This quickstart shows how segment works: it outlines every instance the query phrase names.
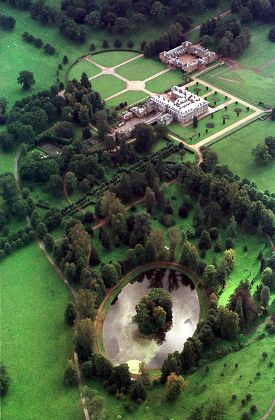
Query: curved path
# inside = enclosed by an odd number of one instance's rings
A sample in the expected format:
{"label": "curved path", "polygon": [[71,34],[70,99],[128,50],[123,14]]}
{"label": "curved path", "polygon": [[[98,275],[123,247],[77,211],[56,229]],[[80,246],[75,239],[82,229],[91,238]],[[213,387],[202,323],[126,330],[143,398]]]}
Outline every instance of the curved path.
{"label": "curved path", "polygon": [[275,398],[273,398],[273,400],[271,404],[271,405],[268,410],[262,418],[261,416],[261,420],[266,420],[272,413],[273,409],[275,406]]}
{"label": "curved path", "polygon": [[[95,351],[105,355],[105,352],[102,335],[105,316],[108,309],[112,301],[127,284],[140,274],[151,269],[164,268],[177,270],[188,276],[192,281],[198,293],[200,304],[200,318],[205,315],[206,310],[208,306],[208,298],[202,281],[199,275],[186,267],[174,262],[158,261],[146,264],[137,267],[128,273],[113,287],[106,292],[105,296],[98,309],[96,318],[94,322],[95,342]],[[203,299],[201,295],[201,287],[203,287]]]}
{"label": "curved path", "polygon": [[[68,289],[75,300],[76,293],[73,287],[72,287],[67,279],[46,250],[43,242],[36,238],[36,242],[39,247],[41,251],[47,259],[50,264],[64,284]],[[81,373],[77,354],[74,350],[73,355],[75,364],[77,372],[77,380],[79,391],[83,412],[85,420],[90,420],[90,418],[85,399],[82,393],[82,388]],[[16,153],[14,161],[14,176],[20,192],[22,192],[22,187],[20,178],[19,173],[19,161],[21,152],[20,147]],[[28,226],[30,224],[30,220],[28,216],[26,218]]]}

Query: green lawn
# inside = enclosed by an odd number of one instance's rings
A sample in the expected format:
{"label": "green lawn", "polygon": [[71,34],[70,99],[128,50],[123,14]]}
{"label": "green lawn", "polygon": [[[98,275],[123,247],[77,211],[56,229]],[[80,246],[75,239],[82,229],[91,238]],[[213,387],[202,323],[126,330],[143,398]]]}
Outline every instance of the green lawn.
{"label": "green lawn", "polygon": [[70,70],[68,74],[68,79],[73,80],[71,79],[75,79],[80,80],[82,73],[85,72],[88,76],[89,78],[101,73],[101,69],[95,65],[83,59],[79,61],[78,61]]}
{"label": "green lawn", "polygon": [[123,76],[129,80],[140,80],[142,81],[166,69],[168,67],[159,61],[152,59],[146,59],[142,57],[133,61],[121,66],[115,71],[122,76]]}
{"label": "green lawn", "polygon": [[127,105],[131,105],[135,103],[139,102],[147,98],[148,96],[145,92],[141,91],[128,91],[126,92],[121,94],[107,101],[106,102],[107,106],[114,106],[114,107],[120,104],[120,103],[127,102]]}
{"label": "green lawn", "polygon": [[[181,124],[174,123],[169,127],[172,132],[190,143],[195,144],[204,139],[210,136],[231,125],[254,112],[251,109],[247,110],[246,107],[241,104],[235,105],[237,104],[233,103],[228,106],[226,110],[223,108],[205,117],[198,121],[198,127],[195,129],[193,129],[192,124],[186,127],[179,125]],[[241,111],[238,118],[235,108],[237,109],[238,107]],[[223,119],[224,115],[226,119],[223,125]]]}
{"label": "green lawn", "polygon": [[122,63],[139,55],[137,52],[131,51],[106,51],[106,52],[98,54],[92,55],[90,56],[91,60],[105,67],[114,67]]}
{"label": "green lawn", "polygon": [[192,143],[191,138],[194,137],[194,138],[197,137],[197,131],[192,128],[192,124],[191,126],[184,127],[177,123],[172,123],[169,127],[170,132],[174,134],[187,142]]}
{"label": "green lawn", "polygon": [[1,291],[2,295],[1,329],[2,361],[6,366],[11,377],[11,386],[9,394],[4,398],[2,408],[2,417],[6,419],[15,420],[43,419],[74,420],[82,419],[78,390],[64,387],[62,382],[64,370],[67,361],[72,355],[72,337],[70,329],[65,326],[63,319],[64,310],[70,297],[65,287],[40,251],[35,243],[16,252],[11,256],[0,262]]}
{"label": "green lawn", "polygon": [[208,90],[206,86],[198,82],[190,86],[187,86],[188,91],[195,94],[199,96],[203,96],[203,95],[208,93],[213,89],[209,88],[208,87]]}
{"label": "green lawn", "polygon": [[13,150],[12,150],[8,152],[3,152],[0,148],[0,175],[5,172],[12,172],[13,174],[13,166],[14,160],[16,153],[16,147],[14,147]]}
{"label": "green lawn", "polygon": [[252,123],[229,135],[211,146],[211,147],[218,155],[219,162],[222,164],[227,164],[231,170],[242,178],[246,178],[256,183],[258,187],[263,191],[267,189],[271,192],[275,192],[275,187],[274,183],[275,175],[275,166],[272,162],[265,166],[256,165],[251,154],[252,149],[258,144],[264,142],[264,138],[275,134],[275,123],[270,120],[261,121],[260,119]]}
{"label": "green lawn", "polygon": [[151,92],[156,93],[163,92],[175,85],[178,85],[183,83],[185,78],[182,72],[181,72],[177,70],[171,70],[171,71],[156,77],[146,83],[146,89],[150,90]]}
{"label": "green lawn", "polygon": [[209,95],[208,95],[204,98],[210,103],[208,104],[212,107],[216,107],[222,104],[228,100],[228,99],[229,98],[225,99],[225,96],[217,92],[216,95],[214,92]]}
{"label": "green lawn", "polygon": [[99,76],[92,80],[92,85],[94,90],[99,92],[102,98],[105,99],[112,95],[125,89],[126,87],[126,83],[113,75],[112,75],[103,74]]}
{"label": "green lawn", "polygon": [[68,203],[63,193],[59,196],[55,196],[51,194],[46,191],[46,184],[31,184],[31,186],[27,183],[23,186],[30,189],[30,194],[33,199],[35,203],[39,203],[40,201],[44,204],[60,209],[67,205]]}
{"label": "green lawn", "polygon": [[225,66],[215,69],[202,76],[202,79],[210,83],[241,97],[258,104],[261,101],[270,106],[274,106],[275,90],[275,64],[274,60],[275,54],[275,47],[268,39],[267,35],[271,26],[262,24],[251,28],[251,44],[237,61],[237,65],[232,68]]}

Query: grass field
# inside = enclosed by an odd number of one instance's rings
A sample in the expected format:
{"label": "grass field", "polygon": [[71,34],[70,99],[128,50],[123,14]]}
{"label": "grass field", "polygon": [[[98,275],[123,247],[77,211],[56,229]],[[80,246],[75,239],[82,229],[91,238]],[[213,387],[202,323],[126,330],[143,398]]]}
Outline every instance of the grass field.
{"label": "grass field", "polygon": [[139,53],[132,51],[108,51],[108,52],[92,55],[90,56],[91,60],[100,65],[104,67],[114,67],[122,63],[139,55]]}
{"label": "grass field", "polygon": [[206,86],[202,84],[197,82],[197,83],[190,86],[188,86],[188,91],[195,94],[199,96],[203,96],[203,95],[208,93],[212,90],[207,88]]}
{"label": "grass field", "polygon": [[13,166],[14,160],[16,153],[16,148],[14,148],[14,149],[8,152],[3,152],[0,148],[0,175],[5,172],[12,172],[13,174]]}
{"label": "grass field", "polygon": [[[55,196],[49,193],[45,190],[46,186],[46,184],[43,185],[39,184],[32,184],[30,190],[30,194],[36,204],[37,203],[41,200],[48,205],[57,208],[62,208],[68,204],[68,203],[64,195],[62,194],[59,196]],[[26,186],[28,185],[23,185]]]}
{"label": "grass field", "polygon": [[114,106],[114,107],[120,104],[120,103],[127,102],[128,105],[131,105],[142,100],[147,98],[148,96],[145,92],[141,91],[128,91],[126,92],[121,94],[107,101],[106,102],[107,106]]}
{"label": "grass field", "polygon": [[159,61],[151,59],[146,59],[142,57],[133,61],[121,66],[116,69],[116,72],[122,76],[123,76],[129,80],[140,80],[142,81],[168,68],[167,66]]}
{"label": "grass field", "polygon": [[66,288],[57,276],[35,243],[16,252],[10,257],[1,262],[0,270],[1,276],[2,308],[1,317],[1,337],[2,361],[6,365],[12,381],[10,391],[3,401],[2,410],[2,417],[10,420],[23,419],[21,420],[38,419],[78,420],[82,418],[77,388],[69,389],[63,386],[62,379],[67,360],[72,356],[72,338],[70,329],[64,325],[63,316],[66,305],[70,298]]}
{"label": "grass field", "polygon": [[242,178],[246,178],[256,183],[259,189],[263,191],[267,189],[271,192],[275,192],[275,186],[274,182],[275,176],[275,167],[272,162],[266,166],[262,166],[256,165],[251,154],[252,149],[259,143],[264,143],[264,138],[275,134],[275,123],[270,120],[261,121],[260,119],[252,123],[229,135],[211,146],[211,147],[218,155],[219,162],[222,164],[227,164],[231,170]]}
{"label": "grass field", "polygon": [[251,27],[251,44],[245,51],[240,58],[238,58],[235,65],[231,67],[225,66],[215,69],[202,77],[203,80],[255,103],[263,102],[267,105],[274,106],[275,90],[275,49],[274,44],[268,40],[267,36],[271,25],[261,25]]}
{"label": "grass field", "polygon": [[217,92],[216,94],[214,93],[209,94],[211,95],[207,95],[205,99],[208,101],[210,106],[215,107],[216,107],[222,104],[228,100],[224,98],[226,97],[225,96]]}
{"label": "grass field", "polygon": [[[233,103],[228,106],[226,111],[224,108],[217,111],[212,114],[205,117],[198,121],[198,127],[195,129],[193,129],[192,124],[187,127],[182,126],[179,124],[171,124],[170,128],[171,132],[193,144],[197,143],[203,139],[208,137],[231,125],[237,121],[249,115],[253,112],[251,109],[247,110],[246,107],[241,104],[235,105],[237,104]],[[238,107],[241,111],[238,117],[235,111]],[[226,117],[225,124],[223,124],[223,119],[224,115]],[[200,133],[200,136],[197,134]]]}
{"label": "grass field", "polygon": [[89,78],[101,73],[101,69],[93,64],[85,60],[80,60],[71,68],[68,74],[68,79],[71,80],[75,79],[80,80],[82,73],[85,72],[88,76]]}
{"label": "grass field", "polygon": [[102,74],[91,81],[94,90],[99,92],[102,98],[105,99],[110,96],[125,89],[126,87],[126,83],[113,75]]}
{"label": "grass field", "polygon": [[178,85],[184,82],[184,76],[180,71],[174,70],[172,70],[155,78],[147,82],[146,83],[146,89],[147,89],[154,93],[158,93],[163,92],[175,85]]}

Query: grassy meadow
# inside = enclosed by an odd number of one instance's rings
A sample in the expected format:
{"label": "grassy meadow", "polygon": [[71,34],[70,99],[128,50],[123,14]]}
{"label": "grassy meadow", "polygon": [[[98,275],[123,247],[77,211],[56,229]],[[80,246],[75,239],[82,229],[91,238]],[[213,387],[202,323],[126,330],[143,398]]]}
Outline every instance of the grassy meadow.
{"label": "grassy meadow", "polygon": [[157,60],[151,59],[149,60],[145,58],[141,57],[137,59],[121,66],[116,69],[116,72],[120,75],[130,80],[139,80],[143,81],[150,77],[151,77],[160,72],[167,69],[166,65]]}
{"label": "grassy meadow", "polygon": [[92,85],[94,90],[100,92],[101,98],[105,99],[125,89],[126,89],[126,83],[123,81],[114,76],[115,75],[102,74],[92,80]]}
{"label": "grassy meadow", "polygon": [[1,290],[2,294],[1,331],[1,339],[2,361],[6,366],[11,378],[11,385],[9,393],[2,402],[2,415],[4,419],[17,420],[19,415],[22,420],[36,419],[81,420],[82,416],[79,399],[78,388],[66,388],[62,383],[64,371],[67,361],[72,355],[72,337],[71,330],[65,325],[63,316],[65,308],[70,298],[68,291],[44,257],[37,245],[33,244],[18,251],[0,263]]}
{"label": "grassy meadow", "polygon": [[170,70],[170,71],[154,78],[147,82],[146,83],[146,89],[150,90],[151,92],[156,93],[163,92],[175,85],[178,85],[183,83],[185,78],[184,77],[183,73],[177,70]]}
{"label": "grassy meadow", "polygon": [[264,138],[275,134],[275,122],[268,120],[263,121],[258,120],[225,137],[211,146],[218,156],[219,163],[228,165],[233,172],[240,176],[240,178],[246,178],[256,183],[259,189],[263,191],[267,189],[271,192],[275,193],[275,186],[274,182],[275,176],[275,168],[273,162],[271,162],[267,165],[257,165],[251,153],[252,149],[256,147],[257,144],[264,143]]}
{"label": "grassy meadow", "polygon": [[119,65],[125,62],[126,61],[138,56],[139,55],[137,52],[131,51],[108,51],[108,52],[100,54],[96,54],[89,57],[94,61],[94,62],[104,67],[114,67]]}
{"label": "grassy meadow", "polygon": [[109,107],[116,106],[120,104],[120,103],[127,102],[127,105],[131,105],[146,99],[148,96],[145,92],[141,91],[136,91],[132,90],[118,95],[106,101],[106,105]]}

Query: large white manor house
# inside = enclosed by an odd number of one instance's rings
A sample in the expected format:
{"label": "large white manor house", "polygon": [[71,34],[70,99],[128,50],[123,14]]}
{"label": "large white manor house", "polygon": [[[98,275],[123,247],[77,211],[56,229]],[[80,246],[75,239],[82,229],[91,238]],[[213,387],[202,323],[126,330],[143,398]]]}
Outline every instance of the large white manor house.
{"label": "large white manor house", "polygon": [[113,130],[113,135],[119,138],[130,138],[135,127],[135,125],[142,122],[148,124],[160,123],[166,125],[168,125],[175,121],[181,124],[185,124],[191,121],[194,117],[198,117],[207,112],[208,110],[208,101],[199,96],[190,92],[183,86],[174,86],[169,93],[152,95],[143,105],[132,107],[121,115],[121,122],[117,128]]}
{"label": "large white manor house", "polygon": [[197,117],[208,111],[208,102],[204,99],[190,92],[183,87],[174,86],[171,90],[169,97],[160,94],[153,96],[150,100],[154,102],[156,109],[159,111],[165,112],[173,116],[174,120],[180,123],[184,123],[190,121],[195,116]]}

